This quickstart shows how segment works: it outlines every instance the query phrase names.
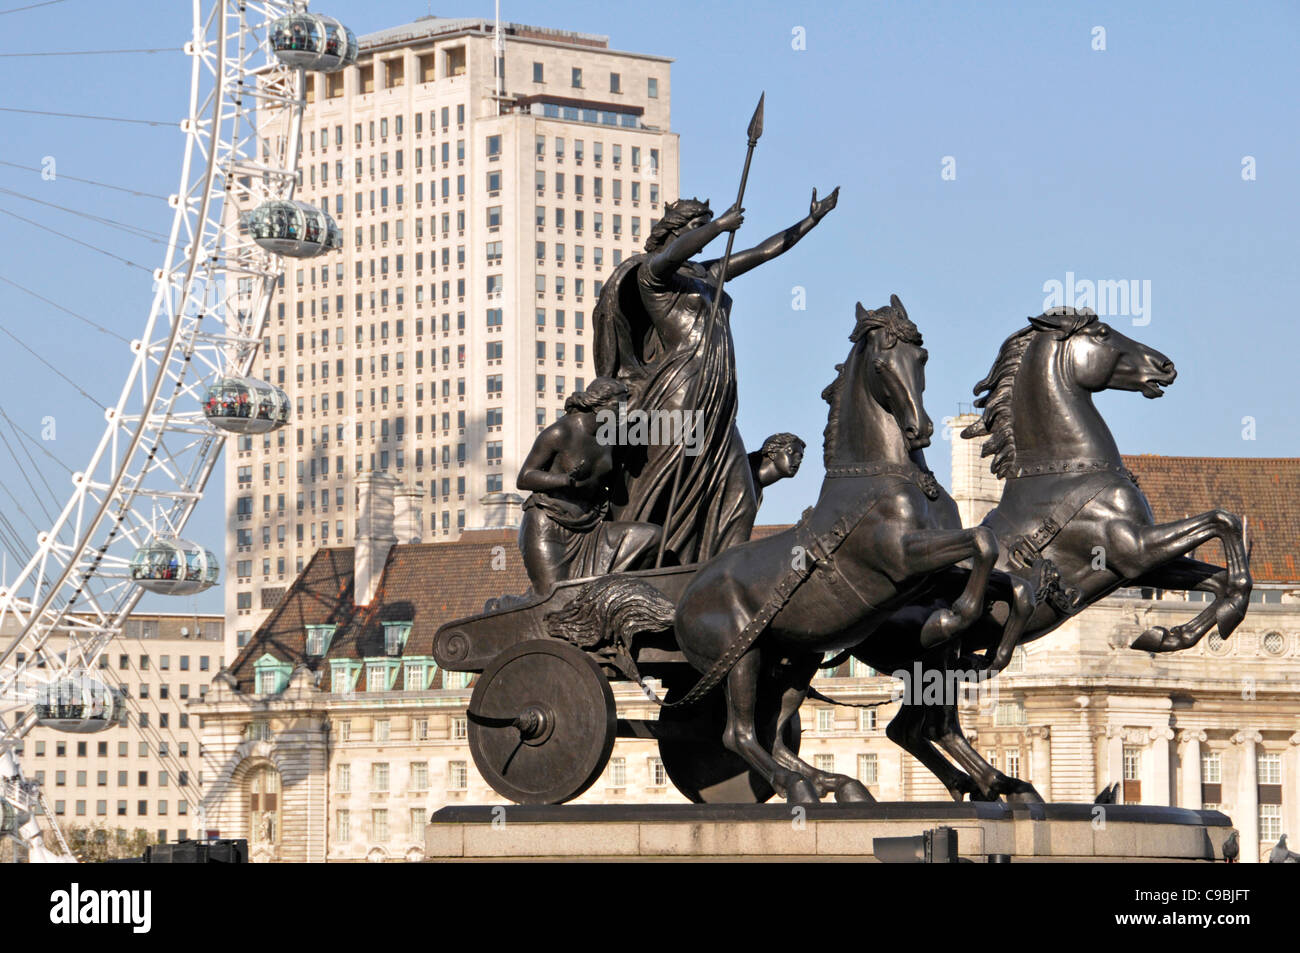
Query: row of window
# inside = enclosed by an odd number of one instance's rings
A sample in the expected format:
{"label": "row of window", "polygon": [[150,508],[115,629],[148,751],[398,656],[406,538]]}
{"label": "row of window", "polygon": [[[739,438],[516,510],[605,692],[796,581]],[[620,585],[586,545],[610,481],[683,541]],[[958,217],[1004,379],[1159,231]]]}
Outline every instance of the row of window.
{"label": "row of window", "polygon": [[[54,745],[54,757],[62,758],[68,755],[68,742],[56,741]],[[34,755],[38,757],[45,757],[47,750],[47,742],[43,740],[36,740],[33,745]],[[110,742],[101,741],[96,744],[96,757],[109,757]],[[118,757],[129,757],[129,741],[118,741],[116,745],[116,753]],[[77,741],[75,745],[76,757],[88,757],[88,741]],[[138,757],[145,758],[150,757],[150,743],[146,741],[138,741]],[[178,756],[184,758],[189,756],[189,742],[178,742]],[[161,740],[158,747],[158,757],[169,757],[169,743]]]}
{"label": "row of window", "polygon": [[[87,771],[82,770],[74,772],[75,786],[87,788],[89,775]],[[59,770],[54,772],[55,787],[67,786],[68,771]],[[127,787],[129,783],[129,771],[116,771],[116,787]],[[96,786],[101,787],[109,786],[109,771],[101,770],[96,773]],[[142,770],[137,772],[137,786],[146,787],[150,785],[150,772]],[[157,771],[157,786],[165,788],[168,784],[169,776],[167,771]],[[187,771],[180,771],[177,777],[178,787],[187,787],[189,783],[189,775]],[[41,784],[45,784],[45,771],[37,770],[34,776]],[[160,756],[166,756],[164,751]]]}
{"label": "row of window", "polygon": [[[584,72],[582,68],[576,67],[570,67],[570,87],[576,89],[584,89]],[[621,94],[623,90],[621,73],[610,71],[608,75],[609,79],[609,92],[613,94]],[[534,61],[532,65],[532,77],[534,83],[545,83],[545,68],[543,63]],[[648,98],[658,98],[659,92],[659,82],[657,77],[647,77],[647,89],[646,94]]]}
{"label": "row of window", "polygon": [[[95,802],[94,815],[100,817],[109,816],[108,800],[99,800]],[[88,816],[88,801],[77,799],[74,803],[74,816]],[[149,801],[141,799],[136,802],[136,816],[146,816],[150,814]],[[155,812],[157,816],[167,816],[169,812],[169,800],[157,800]],[[189,815],[189,803],[178,799],[175,803],[175,815],[184,816]],[[128,816],[128,800],[117,800],[115,812],[116,816]],[[67,816],[66,801],[55,799],[54,804],[54,813],[59,816]],[[158,835],[160,844],[166,840],[166,831],[159,830]],[[185,830],[179,830],[177,839],[183,839],[187,836]]]}
{"label": "row of window", "polygon": [[[388,843],[392,838],[389,808],[372,808],[369,813],[369,828],[363,835],[369,843]],[[428,817],[427,809],[422,807],[409,808],[409,838],[423,845]],[[336,810],[335,829],[335,839],[341,842],[350,841],[354,835],[353,812],[347,809]],[[463,778],[466,765],[461,761],[459,767]],[[452,790],[465,790],[462,786]]]}

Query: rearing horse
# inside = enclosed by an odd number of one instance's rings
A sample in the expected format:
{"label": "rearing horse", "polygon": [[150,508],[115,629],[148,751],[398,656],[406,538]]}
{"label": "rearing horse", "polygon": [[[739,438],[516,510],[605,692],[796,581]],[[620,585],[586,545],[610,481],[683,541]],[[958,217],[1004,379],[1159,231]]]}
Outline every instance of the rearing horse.
{"label": "rearing horse", "polygon": [[[813,768],[786,749],[778,731],[771,752],[765,749],[755,730],[758,707],[779,702],[782,723],[799,707],[825,654],[856,646],[936,573],[970,560],[962,591],[948,604],[931,612],[907,645],[893,645],[893,655],[911,660],[951,641],[984,611],[985,590],[998,553],[993,532],[986,528],[962,529],[956,506],[926,467],[922,448],[928,446],[934,427],[923,406],[925,350],[921,336],[896,295],[889,306],[871,312],[858,303],[852,350],[825,396],[832,405],[825,434],[826,475],[816,506],[807,511],[797,526],[774,536],[730,548],[700,567],[677,603],[675,628],[678,645],[692,664],[703,672],[718,672],[734,661],[724,679],[729,716],[723,741],[791,802],[807,802],[833,790],[838,801],[871,800],[859,781]],[[1018,632],[1032,609],[1032,589],[1020,584],[1008,628]]]}
{"label": "rearing horse", "polygon": [[[1169,358],[1102,323],[1091,310],[1055,309],[1035,318],[1005,341],[989,374],[974,388],[983,417],[963,431],[962,437],[988,437],[982,453],[992,457],[991,470],[1005,482],[1000,502],[981,523],[999,538],[999,569],[1024,580],[1034,580],[1047,561],[1059,575],[1052,597],[1041,599],[1023,632],[1009,633],[988,613],[963,633],[960,666],[995,673],[1007,665],[1017,644],[1045,636],[1079,610],[1123,586],[1208,591],[1214,600],[1183,626],[1148,628],[1131,644],[1134,649],[1159,653],[1192,647],[1215,625],[1227,639],[1245,616],[1252,585],[1240,518],[1220,509],[1159,525],[1092,400],[1093,393],[1108,389],[1134,391],[1154,400],[1177,375]],[[887,734],[932,769],[957,799],[964,793],[985,798],[1032,792],[1027,784],[999,773],[975,753],[961,733],[955,706],[903,706]],[[933,605],[903,609],[872,639],[900,639],[907,630],[916,631]],[[1214,538],[1222,541],[1227,569],[1189,558],[1186,554]],[[939,744],[972,774],[963,775],[940,757],[931,743]]]}

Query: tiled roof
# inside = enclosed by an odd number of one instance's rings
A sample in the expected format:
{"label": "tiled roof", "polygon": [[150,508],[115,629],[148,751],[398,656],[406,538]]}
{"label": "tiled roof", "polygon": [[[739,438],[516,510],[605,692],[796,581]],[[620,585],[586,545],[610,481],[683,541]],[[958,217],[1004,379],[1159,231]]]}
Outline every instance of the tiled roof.
{"label": "tiled roof", "polygon": [[[318,549],[278,606],[251,639],[231,668],[241,691],[251,691],[254,681],[254,663],[268,652],[281,661],[306,664],[312,671],[323,668],[321,687],[328,692],[330,676],[328,660],[384,656],[384,621],[410,621],[412,625],[402,656],[431,656],[433,635],[444,622],[480,612],[488,598],[525,591],[529,586],[512,530],[467,532],[455,543],[407,544],[390,549],[375,597],[370,606],[356,607],[353,603],[354,550],[350,547]],[[306,625],[335,624],[337,628],[324,659],[306,656]],[[364,671],[356,689],[365,690]]]}
{"label": "tiled roof", "polygon": [[[1220,507],[1245,519],[1252,551],[1251,566],[1253,578],[1260,583],[1300,583],[1300,458],[1217,458],[1138,455],[1124,457],[1125,464],[1137,475],[1158,522],[1179,520]],[[1222,549],[1215,541],[1197,551],[1197,558],[1223,565]]]}

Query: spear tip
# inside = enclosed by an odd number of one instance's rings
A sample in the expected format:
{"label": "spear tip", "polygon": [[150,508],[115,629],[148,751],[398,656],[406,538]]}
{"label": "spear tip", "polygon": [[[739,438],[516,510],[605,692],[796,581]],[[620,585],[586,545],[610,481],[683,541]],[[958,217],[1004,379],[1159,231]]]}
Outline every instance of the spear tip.
{"label": "spear tip", "polygon": [[748,128],[748,137],[751,142],[757,142],[763,132],[765,91],[762,91],[757,106],[751,119]]}

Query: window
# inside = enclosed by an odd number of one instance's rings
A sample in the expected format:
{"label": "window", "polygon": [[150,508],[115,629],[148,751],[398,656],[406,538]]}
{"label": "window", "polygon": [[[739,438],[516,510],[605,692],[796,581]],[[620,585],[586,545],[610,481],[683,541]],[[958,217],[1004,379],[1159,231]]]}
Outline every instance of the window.
{"label": "window", "polygon": [[462,791],[467,789],[467,763],[463,761],[451,761],[448,763],[447,780],[447,784],[448,790],[453,790]]}
{"label": "window", "polygon": [[817,711],[818,732],[827,733],[834,731],[834,710],[829,708],[819,708]]}
{"label": "window", "polygon": [[668,782],[666,771],[661,758],[657,756],[648,757],[648,786],[657,788],[666,786]]}
{"label": "window", "polygon": [[340,841],[347,841],[351,839],[350,820],[350,810],[339,810],[336,814],[336,839]]}
{"label": "window", "polygon": [[410,791],[422,792],[428,790],[428,762],[420,761],[411,763],[410,784]]}
{"label": "window", "polygon": [[857,756],[857,764],[858,780],[867,785],[878,784],[878,757],[876,753],[862,753]]}
{"label": "window", "polygon": [[375,741],[378,743],[388,743],[391,739],[391,719],[376,719],[375,726]]}
{"label": "window", "polygon": [[610,759],[609,766],[609,787],[614,788],[622,788],[626,787],[626,758],[622,757],[616,757]]}
{"label": "window", "polygon": [[873,708],[871,709],[859,709],[859,730],[863,732],[872,732],[877,730],[877,710]]}
{"label": "window", "polygon": [[413,837],[422,837],[424,829],[427,824],[427,810],[423,808],[413,808],[410,810],[411,826],[411,833]]}
{"label": "window", "polygon": [[468,721],[467,716],[453,716],[451,719],[451,740],[466,740],[468,736],[467,727]]}
{"label": "window", "polygon": [[1257,758],[1257,766],[1258,770],[1257,783],[1262,785],[1267,784],[1277,785],[1281,783],[1281,755],[1276,753],[1260,753]]}
{"label": "window", "polygon": [[538,83],[544,82],[544,65],[540,62],[533,62],[532,67],[532,78],[533,82]]}
{"label": "window", "polygon": [[648,98],[658,98],[658,79],[654,77],[650,77],[647,81],[647,92]]}
{"label": "window", "polygon": [[1202,783],[1207,784],[1218,784],[1222,782],[1221,765],[1221,756],[1219,752],[1202,752],[1201,759]]}
{"label": "window", "polygon": [[428,718],[418,718],[414,720],[413,735],[415,740],[428,740]]}
{"label": "window", "polygon": [[621,77],[619,73],[611,72],[610,75],[610,93],[621,93]]}
{"label": "window", "polygon": [[994,716],[994,725],[1019,725],[1025,723],[1025,715],[1023,707],[1019,702],[999,702],[995,709]]}
{"label": "window", "polygon": [[814,757],[814,766],[817,770],[832,774],[835,770],[835,761],[834,754],[816,754]]}
{"label": "window", "polygon": [[1123,751],[1123,804],[1134,804],[1141,803],[1141,748],[1124,746]]}
{"label": "window", "polygon": [[1259,839],[1261,843],[1273,843],[1280,839],[1282,833],[1281,804],[1260,804],[1259,809]]}
{"label": "window", "polygon": [[389,841],[388,813],[387,809],[373,809],[371,813],[372,815],[372,841],[383,843]]}
{"label": "window", "polygon": [[373,791],[385,792],[389,790],[389,764],[385,762],[372,763],[372,780],[371,787]]}
{"label": "window", "polygon": [[1020,751],[1016,749],[1012,749],[1005,752],[1005,769],[1006,773],[1017,778],[1020,774],[1021,762]]}
{"label": "window", "polygon": [[571,84],[573,88],[582,88],[582,68],[572,68],[571,73]]}

